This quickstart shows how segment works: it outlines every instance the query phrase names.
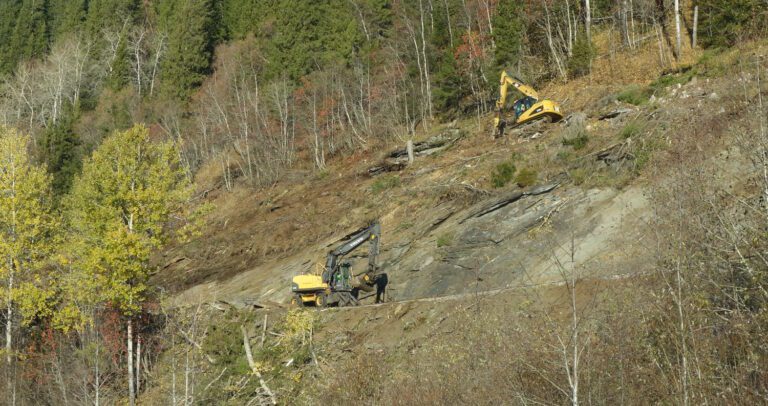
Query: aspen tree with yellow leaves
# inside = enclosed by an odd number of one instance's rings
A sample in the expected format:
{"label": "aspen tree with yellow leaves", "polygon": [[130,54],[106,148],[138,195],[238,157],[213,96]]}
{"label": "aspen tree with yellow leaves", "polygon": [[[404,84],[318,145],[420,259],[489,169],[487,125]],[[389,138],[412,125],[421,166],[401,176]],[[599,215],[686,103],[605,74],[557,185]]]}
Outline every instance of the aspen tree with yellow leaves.
{"label": "aspen tree with yellow leaves", "polygon": [[[150,137],[149,130],[141,124],[126,131],[115,133],[104,141],[84,163],[82,173],[75,181],[67,204],[77,252],[75,265],[84,276],[75,279],[88,282],[77,291],[86,298],[111,305],[123,314],[126,325],[128,384],[130,404],[134,404],[136,395],[135,391],[134,344],[133,318],[140,310],[147,293],[147,281],[151,271],[149,260],[151,252],[159,248],[185,228],[186,208],[192,189],[178,158],[178,152],[172,144],[155,142]],[[70,305],[63,309],[70,317],[77,314],[77,309]]]}
{"label": "aspen tree with yellow leaves", "polygon": [[16,319],[28,324],[35,316],[51,315],[53,293],[47,287],[46,276],[42,271],[42,265],[54,246],[51,239],[56,220],[51,216],[51,180],[45,169],[32,163],[28,153],[30,138],[11,129],[0,127],[0,281],[0,297],[4,308],[5,330],[4,357],[8,369],[6,399],[10,404],[15,403],[15,387],[10,368],[15,359],[13,342]]}

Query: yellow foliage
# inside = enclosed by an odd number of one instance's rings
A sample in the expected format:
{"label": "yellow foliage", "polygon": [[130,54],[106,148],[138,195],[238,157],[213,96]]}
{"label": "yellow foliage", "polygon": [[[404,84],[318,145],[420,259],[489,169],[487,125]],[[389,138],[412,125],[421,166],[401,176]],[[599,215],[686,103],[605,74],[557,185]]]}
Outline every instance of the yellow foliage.
{"label": "yellow foliage", "polygon": [[316,321],[317,316],[317,312],[308,310],[308,309],[297,308],[289,311],[286,316],[285,321],[285,335],[290,339],[302,338],[311,331]]}
{"label": "yellow foliage", "polygon": [[[68,285],[66,303],[76,304],[109,302],[127,314],[137,312],[144,298],[150,272],[149,259],[151,252],[175,237],[194,235],[199,226],[201,214],[191,213],[188,207],[192,187],[178,158],[178,152],[171,142],[160,143],[151,141],[148,129],[142,125],[137,125],[127,131],[115,133],[104,141],[83,166],[82,174],[74,181],[71,193],[65,201],[73,234],[70,251],[74,254],[69,272],[64,279],[64,284]],[[68,324],[83,325],[82,312],[71,308],[65,317],[60,320],[62,327]]]}
{"label": "yellow foliage", "polygon": [[52,208],[51,180],[45,168],[32,164],[27,150],[30,143],[29,137],[9,128],[0,127],[0,259],[0,279],[3,283],[0,289],[0,296],[5,300],[11,299],[15,309],[20,309],[23,322],[27,323],[38,316],[49,316],[52,311],[54,294],[53,290],[55,274],[43,270],[46,261],[56,245],[53,232],[57,229],[56,219],[52,215]]}

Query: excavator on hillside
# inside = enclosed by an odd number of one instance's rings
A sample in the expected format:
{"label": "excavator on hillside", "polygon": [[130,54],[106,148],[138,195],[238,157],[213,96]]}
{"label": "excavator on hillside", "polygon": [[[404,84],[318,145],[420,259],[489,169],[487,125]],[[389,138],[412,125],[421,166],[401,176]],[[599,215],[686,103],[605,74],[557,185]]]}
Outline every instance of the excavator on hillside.
{"label": "excavator on hillside", "polygon": [[494,138],[502,137],[507,123],[503,116],[507,101],[509,91],[511,86],[517,89],[524,97],[516,100],[512,106],[514,117],[510,122],[512,128],[535,121],[549,118],[550,122],[556,122],[563,118],[559,104],[551,100],[546,99],[540,100],[537,91],[516,78],[503,71],[501,75],[500,84],[500,92],[498,100],[496,102],[496,112],[494,120]]}
{"label": "excavator on hillside", "polygon": [[[313,305],[318,307],[333,306],[353,306],[358,305],[360,291],[371,292],[375,287],[376,291],[376,303],[380,302],[388,281],[387,273],[379,273],[377,262],[379,251],[379,242],[381,234],[381,227],[379,221],[375,221],[341,239],[343,243],[327,254],[325,265],[320,272],[295,276],[292,281],[292,289],[293,297],[291,303],[298,306]],[[365,272],[353,276],[350,263],[342,260],[342,258],[367,242],[370,242],[368,257],[368,266]]]}

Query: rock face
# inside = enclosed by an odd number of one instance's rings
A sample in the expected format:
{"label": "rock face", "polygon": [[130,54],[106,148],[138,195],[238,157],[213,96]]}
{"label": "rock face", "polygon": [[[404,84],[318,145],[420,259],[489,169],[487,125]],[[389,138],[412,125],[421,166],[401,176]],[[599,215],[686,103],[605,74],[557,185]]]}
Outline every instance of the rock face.
{"label": "rock face", "polygon": [[[621,192],[611,189],[582,190],[571,185],[554,183],[522,190],[511,190],[487,196],[470,207],[456,207],[454,202],[441,203],[404,232],[394,230],[395,226],[386,217],[382,219],[383,233],[379,262],[389,281],[388,292],[390,300],[408,300],[505,288],[562,282],[564,271],[574,268],[586,278],[642,271],[650,263],[638,241],[648,241],[641,226],[650,214],[647,201],[640,189],[630,188]],[[257,300],[261,303],[285,303],[288,299],[291,276],[311,270],[316,262],[322,259],[335,240],[289,259],[263,265],[222,282],[212,282],[196,286],[179,295],[178,302],[193,303],[215,299],[237,304]],[[367,262],[366,249],[359,249],[346,258],[359,269]]]}
{"label": "rock face", "polygon": [[642,194],[633,191],[620,194],[614,191],[596,190],[583,192],[572,189],[557,190],[551,184],[525,191],[509,192],[504,196],[512,200],[498,208],[500,197],[492,197],[456,214],[436,228],[429,227],[435,219],[426,219],[420,227],[426,228],[410,242],[401,242],[397,248],[384,254],[388,258],[386,267],[391,279],[391,297],[401,300],[493,289],[529,284],[556,282],[561,278],[562,265],[571,263],[570,244],[574,240],[573,259],[585,276],[599,276],[601,272],[614,270],[612,257],[619,253],[638,255],[626,244],[640,235],[619,235],[620,230],[640,230],[625,224],[641,220],[647,204]]}

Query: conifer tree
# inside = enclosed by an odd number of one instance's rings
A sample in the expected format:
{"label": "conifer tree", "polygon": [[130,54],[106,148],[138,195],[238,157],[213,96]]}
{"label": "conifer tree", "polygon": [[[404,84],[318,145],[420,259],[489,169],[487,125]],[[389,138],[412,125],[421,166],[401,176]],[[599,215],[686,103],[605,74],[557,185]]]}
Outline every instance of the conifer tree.
{"label": "conifer tree", "polygon": [[493,18],[495,50],[495,65],[498,70],[513,68],[518,62],[521,56],[521,51],[525,30],[525,25],[523,19],[523,3],[517,0],[500,0],[497,7],[497,12]]}
{"label": "conifer tree", "polygon": [[126,24],[130,24],[135,22],[139,14],[139,0],[89,0],[87,4],[87,13],[85,23],[86,28],[92,39],[98,40],[103,38],[104,31],[117,32],[121,32]]}
{"label": "conifer tree", "polygon": [[7,1],[0,1],[0,38],[7,39],[0,42],[0,74],[11,72],[15,66],[16,62],[18,58],[15,54],[10,40],[15,29],[18,12],[20,6],[17,2]]}
{"label": "conifer tree", "polygon": [[55,195],[60,196],[68,192],[74,177],[80,168],[81,160],[80,148],[81,144],[80,139],[74,130],[75,123],[79,117],[78,108],[67,105],[63,115],[57,123],[49,127],[43,134],[43,148],[42,153],[43,161],[47,164],[49,172],[52,176],[52,187]]}
{"label": "conifer tree", "polygon": [[183,100],[189,97],[191,91],[200,85],[210,70],[214,37],[212,0],[166,0],[167,4],[163,5],[164,10],[161,14],[168,37],[167,55],[162,65],[161,77],[163,93],[170,97]]}
{"label": "conifer tree", "polygon": [[107,86],[114,91],[119,91],[130,83],[131,72],[131,68],[128,51],[127,40],[124,29],[123,32],[120,36],[111,65],[111,69],[107,81]]}
{"label": "conifer tree", "polygon": [[48,35],[46,2],[43,0],[23,0],[18,12],[14,30],[10,39],[10,55],[15,62],[20,60],[38,57],[44,55],[48,48]]}
{"label": "conifer tree", "polygon": [[76,33],[82,29],[82,25],[85,19],[87,8],[87,4],[86,0],[49,0],[50,33],[52,42],[57,40],[68,34]]}

